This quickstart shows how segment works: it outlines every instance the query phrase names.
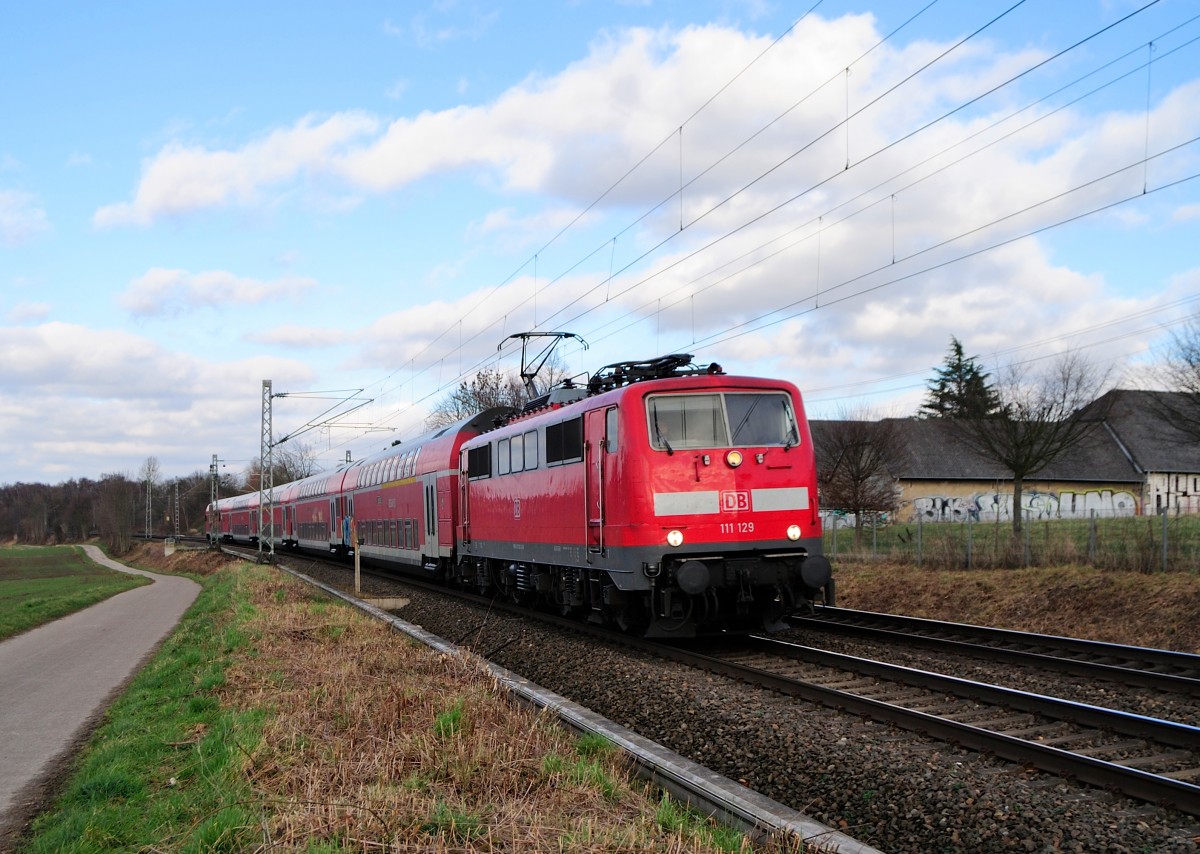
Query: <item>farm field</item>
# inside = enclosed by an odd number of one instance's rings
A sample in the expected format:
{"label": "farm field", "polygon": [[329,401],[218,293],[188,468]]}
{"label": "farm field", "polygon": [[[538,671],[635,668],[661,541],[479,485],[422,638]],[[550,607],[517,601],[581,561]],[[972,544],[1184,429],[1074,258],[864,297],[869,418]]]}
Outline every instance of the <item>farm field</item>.
{"label": "farm field", "polygon": [[78,546],[54,547],[0,547],[0,641],[45,623],[95,604],[116,594],[151,582],[143,577],[116,572],[92,563]]}

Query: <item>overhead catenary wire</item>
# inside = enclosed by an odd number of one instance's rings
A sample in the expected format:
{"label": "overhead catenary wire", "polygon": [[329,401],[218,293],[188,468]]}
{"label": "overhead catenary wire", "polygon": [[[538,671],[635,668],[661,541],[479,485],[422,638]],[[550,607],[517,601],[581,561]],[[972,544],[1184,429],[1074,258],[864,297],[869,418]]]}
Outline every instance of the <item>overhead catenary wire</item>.
{"label": "overhead catenary wire", "polygon": [[[623,183],[676,135],[674,130],[657,145],[630,167],[596,198],[564,226],[533,255],[476,301],[459,319],[465,319],[490,300],[498,290],[512,281],[535,260],[537,255],[548,249]],[[679,125],[680,129],[691,123],[737,80],[774,48],[806,18],[814,12],[825,0],[820,0],[792,22],[790,26],[729,79],[722,87],[699,106]],[[852,61],[851,66],[859,62],[882,45],[891,40],[914,21],[940,1],[931,0]],[[758,136],[805,100],[801,99],[781,115],[753,134],[690,181],[689,185]],[[669,201],[669,196],[619,232],[611,239],[615,250],[615,240]],[[442,333],[428,342],[409,362],[421,357],[450,332],[453,326],[448,326]],[[597,249],[546,283],[548,287],[592,257]],[[466,339],[465,344],[473,343],[478,334]],[[384,382],[398,372],[398,368],[385,377]],[[610,263],[610,280],[612,275]]]}
{"label": "overhead catenary wire", "polygon": [[[415,405],[429,399],[433,393],[423,396],[425,397],[417,398],[415,394],[415,385],[417,378],[425,375],[430,369],[429,365],[423,366],[418,364],[420,358],[414,356],[401,367],[406,366],[410,369],[409,383],[413,393],[411,397],[411,403]],[[602,248],[610,248],[610,253],[609,264],[607,265],[609,268],[609,275],[605,281],[610,284],[614,278],[629,269],[631,265],[627,265],[616,271],[613,270],[615,255],[617,237],[614,237],[602,244]],[[472,369],[476,368],[480,364],[488,364],[490,360],[482,360],[474,365],[469,365],[464,362],[461,369],[459,378],[469,373]],[[539,293],[544,293],[552,284],[558,280],[557,277],[548,280],[545,276],[538,276],[537,278],[546,283],[537,289]],[[703,342],[708,340],[710,345],[723,342],[723,341],[730,340],[730,337],[719,338],[714,338],[711,336],[699,338],[699,342]],[[610,289],[606,294],[606,295],[610,301],[618,298],[628,291],[628,288],[623,291],[612,292]],[[594,251],[583,258],[576,262],[570,269],[574,269],[592,258],[595,254]],[[434,346],[436,343],[444,337],[444,332],[443,334],[435,337],[426,345],[426,351],[430,347]],[[464,344],[469,344],[473,336],[464,335],[463,340]],[[553,316],[549,318],[544,317],[540,318],[544,324],[552,321],[554,318]],[[694,294],[687,294],[680,298],[683,299],[694,299]],[[833,283],[833,288],[843,287],[843,283]],[[593,205],[600,203],[604,197],[602,196],[595,201]],[[736,327],[729,327],[725,332],[736,331]],[[1154,3],[1150,3],[1140,8],[1144,9],[1155,4]],[[1114,23],[1103,29],[1107,30],[1116,25],[1116,23]],[[1148,165],[1149,158],[1147,158],[1143,161],[1143,165]],[[445,388],[447,384],[440,383],[439,388]],[[1158,56],[1155,61],[1160,61],[1163,56]],[[967,105],[961,105],[957,108],[960,110],[962,109]],[[922,128],[918,128],[917,131],[913,131],[913,133],[919,132]],[[824,293],[826,289],[822,287],[822,293]],[[776,311],[782,310],[786,310],[786,306],[784,309],[776,309]],[[995,222],[987,224],[994,226]],[[656,298],[662,300],[662,295]],[[1057,55],[1061,55],[1063,51],[1060,51]],[[489,324],[486,328],[491,328],[491,324]],[[1036,205],[1032,205],[1029,207],[1036,207]],[[639,280],[640,282],[644,282],[646,280]],[[611,192],[611,188],[606,192]],[[555,239],[557,239],[559,235],[556,235]],[[958,238],[950,238],[952,240]],[[480,333],[476,333],[477,337]],[[460,352],[460,359],[461,357],[461,350]],[[401,369],[398,367],[397,371]],[[1081,43],[1080,41],[1075,44]],[[846,204],[844,201],[842,204]],[[463,315],[464,318],[467,315]],[[615,188],[616,184],[613,185]]]}
{"label": "overhead catenary wire", "polygon": [[[1046,96],[1007,115],[933,154],[911,167],[878,183],[873,187],[860,193],[825,210],[823,214],[817,215],[762,244],[752,248],[710,272],[682,283],[675,288],[672,293],[684,292],[680,298],[667,306],[669,308],[722,283],[754,266],[793,248],[820,233],[808,234],[781,248],[773,250],[744,267],[718,279],[699,289],[689,289],[689,286],[727,266],[750,257],[765,250],[772,244],[791,234],[804,231],[845,206],[889,185],[894,181],[919,167],[935,160],[966,142],[1000,126],[1015,116],[1028,110],[1045,100]],[[1144,69],[1143,64],[1077,97],[988,143],[943,165],[900,187],[891,189],[888,195],[866,203],[860,208],[836,221],[833,225],[841,224],[879,204],[890,202],[894,205],[896,195],[907,191],[974,156],[1047,119],[1103,89]],[[598,331],[619,322],[623,319],[617,318],[597,328],[590,329],[588,335],[599,342],[612,335],[601,336]],[[1051,94],[1056,94],[1095,74],[1094,70]],[[893,234],[891,250],[892,265],[905,259],[897,257]],[[1200,40],[1198,35],[1168,53],[1173,53]],[[1105,68],[1141,49],[1137,48],[1101,67]],[[635,313],[649,306],[648,301],[631,311]],[[711,243],[694,251],[692,255],[701,254]],[[583,317],[582,313],[566,322],[571,323]],[[646,284],[650,279],[639,279],[638,286]],[[1199,15],[1190,19],[1188,23],[1200,19]],[[1138,162],[1148,165],[1148,158]],[[828,178],[835,178],[839,175],[835,173]],[[622,330],[629,327],[623,325]]]}

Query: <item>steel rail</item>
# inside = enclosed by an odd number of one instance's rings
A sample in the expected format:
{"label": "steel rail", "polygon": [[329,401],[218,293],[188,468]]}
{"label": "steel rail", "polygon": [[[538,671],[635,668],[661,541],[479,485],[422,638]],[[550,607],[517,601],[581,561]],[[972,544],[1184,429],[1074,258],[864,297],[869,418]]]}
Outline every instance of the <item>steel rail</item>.
{"label": "steel rail", "polygon": [[[1200,697],[1200,656],[1188,653],[1055,636],[886,614],[820,607],[814,616],[793,618],[792,626],[864,636],[902,640],[1003,661],[1032,664],[1065,673]],[[1092,656],[1092,660],[1069,657],[1065,654]],[[954,633],[958,638],[944,636]]]}
{"label": "steel rail", "polygon": [[[864,696],[725,660],[715,656],[675,647],[647,644],[664,656],[672,660],[772,690],[864,716],[1016,762],[1030,764],[1045,771],[1111,790],[1142,800],[1175,808],[1194,815],[1200,815],[1200,787],[1191,783],[989,730]],[[1169,744],[1180,741],[1193,746],[1200,743],[1200,728],[1160,721]],[[1142,726],[1139,722],[1129,720],[1140,716],[1116,713],[1121,726]],[[1071,704],[1082,715],[1088,716],[1108,710]],[[870,669],[897,667],[866,660]],[[1005,692],[1009,690],[977,683],[969,683]],[[812,649],[817,654],[833,656],[839,655]],[[1029,699],[1033,703],[1054,698]]]}
{"label": "steel rail", "polygon": [[1048,696],[875,660],[827,651],[775,639],[754,636],[747,639],[750,648],[754,651],[852,671],[866,675],[977,700],[1055,719],[1111,731],[1200,752],[1200,728],[1190,725]]}

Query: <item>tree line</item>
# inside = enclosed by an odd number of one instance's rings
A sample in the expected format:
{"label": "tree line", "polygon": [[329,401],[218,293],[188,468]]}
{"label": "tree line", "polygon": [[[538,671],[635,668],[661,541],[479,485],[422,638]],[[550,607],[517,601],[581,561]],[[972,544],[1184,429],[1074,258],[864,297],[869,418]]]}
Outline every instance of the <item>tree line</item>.
{"label": "tree line", "polygon": [[[35,544],[78,542],[98,538],[115,554],[127,553],[137,535],[166,536],[203,534],[206,509],[212,493],[212,472],[199,470],[180,478],[163,478],[157,458],[148,456],[137,473],[106,473],[97,480],[87,478],[73,479],[54,485],[35,483],[0,484],[0,539]],[[272,470],[276,486],[317,472],[316,455],[311,447],[299,442],[294,448],[274,449]],[[255,458],[241,475],[221,474],[217,484],[218,496],[229,496],[259,489],[262,466]]]}

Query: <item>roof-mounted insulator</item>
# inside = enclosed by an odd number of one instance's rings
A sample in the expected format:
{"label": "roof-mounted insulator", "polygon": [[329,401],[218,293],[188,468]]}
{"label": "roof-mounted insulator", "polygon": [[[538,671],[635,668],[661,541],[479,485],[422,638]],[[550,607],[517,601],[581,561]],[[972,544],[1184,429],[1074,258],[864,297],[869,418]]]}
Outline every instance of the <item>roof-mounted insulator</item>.
{"label": "roof-mounted insulator", "polygon": [[619,362],[603,367],[589,380],[588,387],[589,394],[596,394],[634,383],[647,380],[708,374],[723,374],[721,366],[715,363],[705,366],[697,366],[692,363],[693,356],[689,354],[673,354],[642,361]]}

